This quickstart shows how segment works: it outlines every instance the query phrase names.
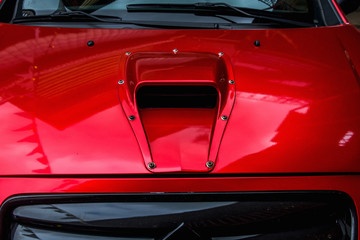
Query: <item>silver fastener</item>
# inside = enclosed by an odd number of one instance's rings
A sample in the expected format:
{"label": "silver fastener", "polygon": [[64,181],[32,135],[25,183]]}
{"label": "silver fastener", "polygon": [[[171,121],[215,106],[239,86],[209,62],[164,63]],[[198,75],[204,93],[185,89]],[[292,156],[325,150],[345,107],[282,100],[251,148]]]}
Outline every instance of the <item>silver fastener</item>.
{"label": "silver fastener", "polygon": [[148,168],[151,169],[152,169],[156,168],[156,164],[154,162],[150,162],[149,164],[148,162]]}
{"label": "silver fastener", "polygon": [[214,162],[212,161],[207,161],[206,163],[206,167],[209,168],[213,168],[214,166]]}
{"label": "silver fastener", "polygon": [[225,121],[229,119],[228,118],[226,115],[222,115],[221,118],[221,119]]}
{"label": "silver fastener", "polygon": [[220,57],[221,57],[225,54],[223,52],[219,52],[218,55]]}
{"label": "silver fastener", "polygon": [[173,49],[173,53],[176,54],[178,53],[178,49]]}
{"label": "silver fastener", "polygon": [[120,80],[119,79],[118,84],[124,84],[124,80]]}
{"label": "silver fastener", "polygon": [[126,52],[125,55],[130,56],[131,54],[131,52]]}
{"label": "silver fastener", "polygon": [[235,81],[233,80],[229,80],[229,84],[235,84]]}
{"label": "silver fastener", "polygon": [[134,121],[136,117],[134,115],[130,115],[129,118],[130,121]]}

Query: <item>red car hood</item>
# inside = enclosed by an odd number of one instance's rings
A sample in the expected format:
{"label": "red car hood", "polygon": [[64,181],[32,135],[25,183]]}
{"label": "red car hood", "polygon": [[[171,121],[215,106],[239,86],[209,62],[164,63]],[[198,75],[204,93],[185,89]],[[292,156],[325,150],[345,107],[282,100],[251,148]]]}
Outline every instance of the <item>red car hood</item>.
{"label": "red car hood", "polygon": [[[2,24],[0,43],[1,74],[0,89],[0,153],[0,175],[55,174],[140,174],[184,172],[221,173],[275,173],[360,172],[360,96],[359,87],[360,51],[358,47],[359,33],[351,25],[327,28],[252,30],[156,30],[48,28]],[[211,85],[219,92],[219,102],[216,109],[167,109],[139,110],[134,99],[137,86],[142,83],[161,85]],[[255,46],[254,41],[259,41],[260,46]],[[129,121],[129,116],[134,116],[135,120]],[[153,161],[155,166],[148,165]]]}

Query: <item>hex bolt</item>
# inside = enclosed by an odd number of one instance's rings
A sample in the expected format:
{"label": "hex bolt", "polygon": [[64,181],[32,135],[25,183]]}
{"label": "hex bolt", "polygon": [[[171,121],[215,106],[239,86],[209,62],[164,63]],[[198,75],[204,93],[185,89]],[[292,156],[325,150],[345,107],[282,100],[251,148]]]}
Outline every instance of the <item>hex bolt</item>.
{"label": "hex bolt", "polygon": [[134,115],[130,115],[129,118],[130,121],[134,121],[136,117]]}
{"label": "hex bolt", "polygon": [[235,84],[235,81],[233,80],[229,80],[229,84]]}
{"label": "hex bolt", "polygon": [[206,167],[209,168],[209,169],[214,167],[214,162],[212,161],[207,161],[206,163]]}
{"label": "hex bolt", "polygon": [[122,85],[120,84],[124,84],[124,80],[120,80],[119,79],[118,84]]}
{"label": "hex bolt", "polygon": [[149,164],[148,162],[148,168],[151,169],[152,169],[156,168],[156,164],[154,162],[150,162]]}
{"label": "hex bolt", "polygon": [[173,53],[176,54],[178,53],[178,49],[173,49]]}
{"label": "hex bolt", "polygon": [[219,52],[218,55],[220,57],[221,57],[225,54],[223,52]]}
{"label": "hex bolt", "polygon": [[254,43],[254,44],[256,47],[260,47],[261,45],[259,40],[256,40]]}
{"label": "hex bolt", "polygon": [[229,119],[228,118],[226,115],[222,115],[221,118],[221,119],[225,121]]}
{"label": "hex bolt", "polygon": [[94,44],[94,41],[91,40],[87,42],[87,46],[91,47],[94,46],[95,42]]}
{"label": "hex bolt", "polygon": [[130,56],[131,54],[131,52],[126,52],[125,54],[126,56]]}

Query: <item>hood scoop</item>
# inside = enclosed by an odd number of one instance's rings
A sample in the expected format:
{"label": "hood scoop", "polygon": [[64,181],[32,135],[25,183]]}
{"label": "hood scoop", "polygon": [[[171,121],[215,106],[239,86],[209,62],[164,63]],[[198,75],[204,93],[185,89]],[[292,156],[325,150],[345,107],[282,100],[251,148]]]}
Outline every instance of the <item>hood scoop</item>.
{"label": "hood scoop", "polygon": [[212,53],[196,53],[192,52],[175,54],[169,53],[145,53],[141,52],[125,56],[122,60],[125,67],[119,86],[119,97],[124,111],[127,116],[138,141],[147,169],[152,172],[164,173],[175,172],[209,172],[215,167],[217,154],[226,125],[230,116],[235,96],[235,86],[230,63],[225,57]]}

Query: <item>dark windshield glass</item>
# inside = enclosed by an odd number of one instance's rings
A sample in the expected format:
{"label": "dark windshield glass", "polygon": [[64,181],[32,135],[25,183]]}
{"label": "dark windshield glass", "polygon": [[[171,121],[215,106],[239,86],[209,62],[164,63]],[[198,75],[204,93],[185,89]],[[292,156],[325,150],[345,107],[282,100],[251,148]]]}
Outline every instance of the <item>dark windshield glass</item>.
{"label": "dark windshield glass", "polygon": [[[64,7],[65,9],[86,11],[90,12],[99,11],[105,11],[109,10],[116,11],[126,10],[126,6],[129,4],[192,4],[201,2],[214,3],[220,2],[217,0],[176,0],[178,1],[170,0],[45,0],[24,0],[22,6],[23,9],[33,9],[37,15],[48,14],[55,11],[60,8]],[[296,12],[308,12],[309,8],[307,0],[227,0],[222,2],[224,2],[235,7],[271,11]]]}
{"label": "dark windshield glass", "polygon": [[[194,27],[199,28],[200,24],[215,24],[220,27],[223,24],[228,24],[230,29],[240,25],[265,25],[268,27],[309,27],[326,25],[322,4],[323,0],[316,1],[310,0],[226,0],[222,1],[214,0],[20,0],[16,20],[21,19],[20,23],[28,20],[30,21],[54,21],[56,14],[56,21],[61,22],[80,21],[84,22],[99,21],[110,23],[113,19],[109,20],[109,18],[117,18],[115,23],[121,24],[138,23],[145,25],[149,23],[156,25],[170,22],[175,23],[179,26],[188,26],[188,23],[195,23]],[[42,19],[41,16],[52,16],[48,19]],[[106,20],[91,16],[106,17]],[[77,14],[68,14],[73,12]],[[327,4],[331,4],[326,0]]]}

